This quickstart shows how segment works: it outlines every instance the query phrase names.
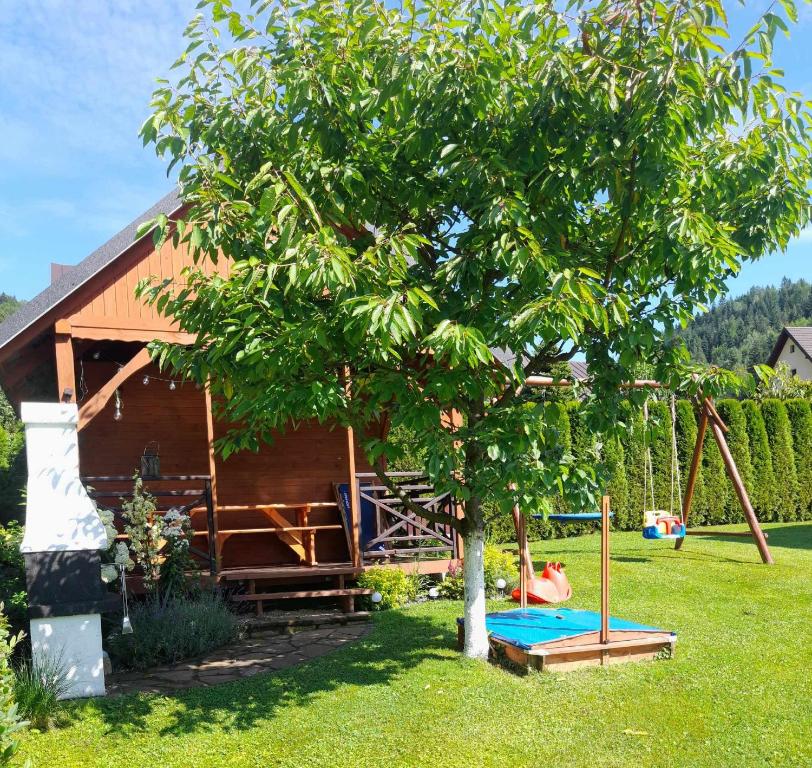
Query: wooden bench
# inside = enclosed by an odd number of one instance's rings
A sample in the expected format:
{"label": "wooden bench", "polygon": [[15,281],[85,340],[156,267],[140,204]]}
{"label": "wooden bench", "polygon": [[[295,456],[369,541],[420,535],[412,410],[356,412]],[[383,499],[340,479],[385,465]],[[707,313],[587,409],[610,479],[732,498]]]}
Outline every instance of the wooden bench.
{"label": "wooden bench", "polygon": [[[276,504],[226,505],[217,507],[217,513],[257,512],[267,520],[268,524],[254,527],[227,527],[217,531],[218,551],[231,536],[273,534],[294,551],[302,564],[317,566],[315,537],[317,533],[328,531],[345,531],[343,523],[329,524],[312,524],[309,518],[312,510],[337,509],[337,502],[309,502],[300,504]],[[296,519],[291,521],[284,513],[292,512]]]}
{"label": "wooden bench", "polygon": [[[257,615],[263,615],[263,602],[267,600],[285,600],[292,599],[337,598],[342,609],[345,613],[355,613],[354,600],[355,596],[365,596],[373,594],[373,590],[361,588],[346,588],[340,587],[335,588],[273,592],[258,592],[250,591],[245,594],[233,595],[231,599],[235,602],[255,602]],[[249,590],[253,589],[253,582],[249,582]]]}
{"label": "wooden bench", "polygon": [[220,579],[226,581],[255,580],[282,580],[299,579],[305,577],[359,576],[364,570],[348,562],[340,562],[338,563],[327,563],[310,566],[306,565],[287,565],[223,568],[220,573]]}

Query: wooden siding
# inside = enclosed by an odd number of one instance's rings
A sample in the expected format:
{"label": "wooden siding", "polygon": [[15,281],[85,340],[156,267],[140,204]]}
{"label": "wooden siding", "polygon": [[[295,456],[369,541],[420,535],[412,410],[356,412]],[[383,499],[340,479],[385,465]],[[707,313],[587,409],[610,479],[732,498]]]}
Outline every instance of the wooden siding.
{"label": "wooden siding", "polygon": [[[149,366],[120,386],[123,418],[119,423],[113,419],[114,398],[110,399],[104,409],[79,433],[80,465],[83,475],[130,475],[140,467],[140,458],[148,442],[159,442],[162,474],[208,474],[208,460],[204,393],[193,384],[179,382],[175,391],[170,391],[166,382],[153,380],[146,386],[141,382],[144,375],[161,376],[155,366]],[[112,363],[87,360],[82,363],[88,395],[93,394],[114,375],[118,368]]]}
{"label": "wooden siding", "polygon": [[[210,474],[204,391],[188,381],[169,391],[168,382],[154,379],[144,386],[143,376],[163,376],[151,365],[120,385],[123,419],[117,423],[113,418],[114,400],[110,400],[102,411],[79,433],[80,461],[82,475],[132,475],[139,467],[144,448],[153,440],[159,444],[160,468],[163,475]],[[267,504],[298,504],[334,501],[333,482],[348,482],[349,468],[345,430],[313,422],[278,435],[272,444],[263,445],[257,453],[243,451],[224,460],[218,455],[215,459],[219,507]],[[297,555],[273,533],[231,535],[222,545],[222,566],[226,568],[298,563]],[[347,562],[350,558],[343,529],[316,533],[316,555],[319,562]],[[260,510],[218,512],[219,529],[242,529],[269,526],[266,518]],[[87,360],[82,363],[87,391],[85,399],[95,393],[117,370],[115,363]],[[341,523],[337,506],[311,509],[309,523],[331,525]],[[205,531],[205,514],[195,515],[194,528]],[[369,468],[363,456],[355,452],[359,472]],[[295,511],[286,509],[283,513],[295,525]],[[215,436],[223,435],[226,428],[215,423]]]}
{"label": "wooden siding", "polygon": [[[300,504],[306,502],[334,502],[333,482],[348,482],[349,472],[346,433],[342,428],[310,422],[277,435],[271,444],[264,444],[257,453],[244,451],[225,459],[218,455],[215,460],[219,507],[263,504]],[[270,555],[272,562],[295,564],[297,559],[294,553],[273,534],[231,536],[222,546],[222,567],[245,566],[267,564]],[[317,532],[316,537],[316,554],[319,562],[346,561],[350,559],[344,530]],[[268,524],[264,514],[258,511],[219,512],[218,523],[221,529],[260,527]],[[309,519],[311,524],[328,525],[341,523],[337,507],[311,509]],[[226,427],[215,423],[215,437],[223,436]],[[365,459],[356,452],[356,461],[359,466],[367,467]],[[282,512],[293,522],[295,515],[291,510]]]}
{"label": "wooden siding", "polygon": [[[136,287],[142,279],[171,280],[176,286],[182,283],[182,270],[194,264],[187,244],[180,244],[177,248],[169,240],[156,250],[149,239],[134,246],[130,253],[126,254],[105,269],[98,279],[94,280],[78,294],[65,315],[72,327],[108,328],[117,330],[128,329],[169,330],[174,329],[174,324],[158,314],[154,308],[135,296]],[[217,273],[225,276],[228,272],[228,262],[223,259],[215,266],[207,259],[198,265],[208,276]]]}

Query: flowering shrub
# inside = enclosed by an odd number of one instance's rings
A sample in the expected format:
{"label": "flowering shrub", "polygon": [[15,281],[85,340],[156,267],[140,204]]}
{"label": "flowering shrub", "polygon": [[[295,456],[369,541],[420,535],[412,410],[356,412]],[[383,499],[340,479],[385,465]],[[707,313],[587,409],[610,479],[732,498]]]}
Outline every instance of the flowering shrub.
{"label": "flowering shrub", "polygon": [[166,593],[183,593],[186,589],[186,571],[192,568],[194,564],[189,551],[192,530],[190,517],[178,509],[171,509],[164,515],[162,532],[165,543],[161,551],[164,559],[160,566],[160,587]]}
{"label": "flowering shrub", "polygon": [[[154,497],[143,489],[143,481],[137,473],[134,478],[133,496],[122,503],[122,517],[124,521],[124,531],[129,541],[129,548],[134,564],[128,567],[130,571],[136,564],[142,569],[144,586],[147,592],[155,592],[158,586],[160,577],[160,551],[162,544],[163,519],[156,512],[157,508]],[[117,558],[122,555],[117,549]]]}
{"label": "flowering shrub", "polygon": [[238,635],[237,619],[229,609],[223,597],[217,593],[203,591],[193,597],[174,594],[150,594],[145,600],[131,604],[130,617],[133,629],[132,634],[123,634],[118,628],[107,638],[107,650],[116,669],[143,669],[162,664],[171,664],[186,658],[197,657],[228,643]]}
{"label": "flowering shrub", "polygon": [[190,516],[184,513],[182,509],[171,509],[162,516],[158,512],[154,497],[143,489],[143,480],[136,473],[132,498],[122,503],[122,515],[127,542],[118,540],[112,511],[105,509],[98,510],[110,544],[105,559],[109,561],[102,568],[102,579],[109,584],[117,579],[122,565],[129,573],[138,566],[143,574],[145,590],[149,593],[155,593],[160,588],[162,592],[179,594],[187,591],[186,572],[195,566],[190,554],[190,543],[193,531]]}
{"label": "flowering shrub", "polygon": [[440,596],[447,599],[458,600],[463,599],[464,595],[463,567],[461,561],[452,561],[449,566],[445,577],[438,587]]}
{"label": "flowering shrub", "polygon": [[505,580],[506,584],[505,591],[510,591],[517,585],[519,578],[519,571],[513,555],[497,546],[492,544],[487,544],[484,549],[484,569],[486,594],[493,597],[499,593],[497,582],[500,578]]}

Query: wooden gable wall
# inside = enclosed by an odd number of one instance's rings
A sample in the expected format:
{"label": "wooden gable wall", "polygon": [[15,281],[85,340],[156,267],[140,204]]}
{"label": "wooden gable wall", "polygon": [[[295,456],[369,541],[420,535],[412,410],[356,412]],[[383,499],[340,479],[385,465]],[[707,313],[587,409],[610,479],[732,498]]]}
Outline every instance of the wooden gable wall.
{"label": "wooden gable wall", "polygon": [[[133,247],[130,252],[121,256],[86,286],[80,289],[64,315],[73,337],[82,338],[111,338],[123,341],[143,341],[145,331],[168,331],[177,329],[172,321],[159,315],[154,308],[135,296],[136,287],[142,279],[153,278],[158,281],[168,278],[180,283],[182,270],[194,264],[188,246],[180,243],[176,248],[170,240],[157,249],[148,238]],[[229,263],[224,259],[214,266],[208,259],[200,263],[200,268],[209,275],[218,273],[226,277]]]}

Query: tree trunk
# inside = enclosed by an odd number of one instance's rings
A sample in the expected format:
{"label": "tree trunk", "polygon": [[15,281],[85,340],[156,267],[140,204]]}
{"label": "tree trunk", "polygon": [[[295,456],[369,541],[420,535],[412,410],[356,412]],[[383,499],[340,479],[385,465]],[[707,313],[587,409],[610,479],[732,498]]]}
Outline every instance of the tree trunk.
{"label": "tree trunk", "polygon": [[464,654],[470,658],[487,659],[489,648],[485,619],[486,612],[484,566],[484,546],[485,538],[484,523],[477,514],[474,519],[469,518],[463,538],[464,544],[463,576],[464,580],[464,625],[465,633]]}

